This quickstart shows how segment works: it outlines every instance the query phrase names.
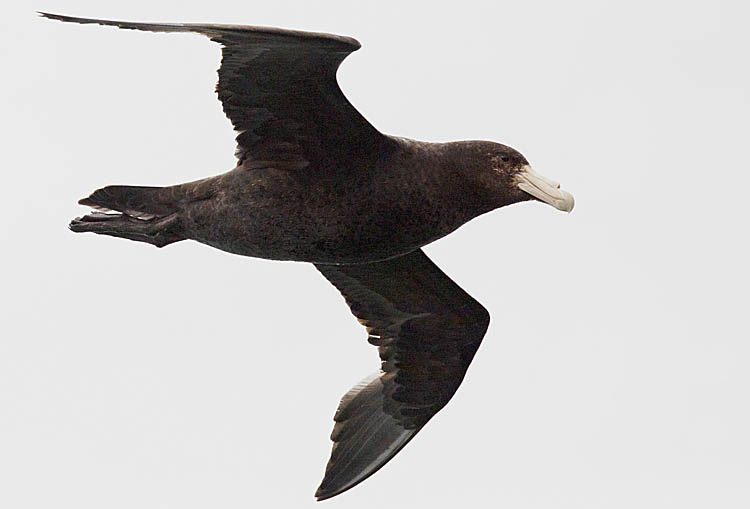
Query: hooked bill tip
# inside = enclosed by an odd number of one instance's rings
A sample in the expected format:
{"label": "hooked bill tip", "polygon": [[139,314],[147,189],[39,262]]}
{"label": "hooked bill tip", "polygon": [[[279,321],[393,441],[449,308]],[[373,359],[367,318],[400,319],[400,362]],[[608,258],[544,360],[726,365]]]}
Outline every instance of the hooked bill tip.
{"label": "hooked bill tip", "polygon": [[529,165],[525,165],[516,176],[516,183],[517,187],[535,198],[554,207],[559,210],[569,212],[574,208],[575,201],[571,193],[560,189],[560,184],[534,172]]}

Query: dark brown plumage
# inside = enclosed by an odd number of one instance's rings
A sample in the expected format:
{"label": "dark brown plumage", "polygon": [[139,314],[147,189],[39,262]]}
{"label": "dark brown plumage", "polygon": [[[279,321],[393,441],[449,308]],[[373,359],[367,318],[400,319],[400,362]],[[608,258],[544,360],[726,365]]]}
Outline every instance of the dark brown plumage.
{"label": "dark brown plumage", "polygon": [[[489,312],[449,278],[419,249],[406,255],[378,263],[350,265],[316,265],[318,269],[344,296],[353,313],[368,330],[368,341],[378,348],[382,364],[380,371],[356,387],[344,397],[334,419],[336,423],[331,437],[334,446],[324,480],[315,495],[320,499],[329,498],[350,488],[373,473],[401,449],[451,398],[462,381],[489,324]],[[365,440],[369,441],[369,447],[360,447]]]}
{"label": "dark brown plumage", "polygon": [[167,187],[108,186],[79,201],[100,211],[72,220],[70,230],[115,236],[162,246],[188,239],[246,256],[311,262],[343,294],[355,316],[368,328],[370,343],[378,347],[382,363],[381,370],[345,395],[335,417],[334,446],[324,479],[315,496],[328,499],[358,484],[385,464],[449,401],[459,386],[489,324],[489,313],[438,269],[419,248],[447,234],[478,215],[515,202],[537,199],[569,212],[573,205],[572,197],[553,182],[534,173],[523,156],[508,146],[489,142],[426,143],[383,135],[365,120],[344,97],[336,82],[336,72],[343,59],[361,46],[354,39],[332,35],[235,25],[153,24],[87,19],[40,13],[46,17],[62,21],[99,24],[157,32],[198,32],[223,45],[217,92],[225,112],[237,131],[237,166],[225,174],[195,182]]}

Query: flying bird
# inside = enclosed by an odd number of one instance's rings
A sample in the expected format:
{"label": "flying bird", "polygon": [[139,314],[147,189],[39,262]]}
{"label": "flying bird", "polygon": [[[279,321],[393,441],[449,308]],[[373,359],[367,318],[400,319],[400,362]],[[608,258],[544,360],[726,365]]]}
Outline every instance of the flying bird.
{"label": "flying bird", "polygon": [[39,13],[44,17],[66,22],[89,23],[156,32],[193,32],[205,35],[223,47],[216,92],[237,133],[236,167],[221,175],[169,187],[106,186],[78,202],[96,210],[69,223],[71,230],[119,237],[162,247],[188,238],[231,253],[260,258],[311,262],[341,293],[355,316],[367,329],[369,342],[379,349],[381,369],[350,390],[340,401],[332,434],[333,448],[322,482],[315,495],[319,501],[340,494],[370,476],[397,454],[452,397],[461,383],[489,325],[489,312],[443,273],[420,249],[477,216],[516,202],[536,200],[568,212],[573,209],[573,197],[558,184],[534,172],[522,154],[505,145],[484,141],[429,143],[381,134],[350,104],[337,84],[336,73],[343,60],[361,45],[353,38],[327,34],[238,25],[121,22]]}

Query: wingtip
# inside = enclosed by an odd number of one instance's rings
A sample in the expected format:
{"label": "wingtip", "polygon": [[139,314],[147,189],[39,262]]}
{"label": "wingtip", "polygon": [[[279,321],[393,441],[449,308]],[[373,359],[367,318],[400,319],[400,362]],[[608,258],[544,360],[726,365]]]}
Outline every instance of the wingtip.
{"label": "wingtip", "polygon": [[320,502],[325,500],[331,497],[333,495],[328,495],[323,492],[321,488],[322,488],[322,484],[316,491],[314,495],[316,502]]}
{"label": "wingtip", "polygon": [[316,502],[321,502],[329,499],[341,494],[354,486],[343,488],[332,488],[331,486],[325,487],[326,480],[324,479],[320,486],[317,489],[314,496],[315,496]]}
{"label": "wingtip", "polygon": [[70,19],[70,17],[68,16],[40,11],[36,11],[36,12],[40,17],[61,21],[66,21]]}
{"label": "wingtip", "polygon": [[92,20],[88,20],[81,18],[77,18],[69,16],[51,13],[46,12],[42,11],[36,11],[40,17],[63,22],[72,22],[83,23]]}
{"label": "wingtip", "polygon": [[342,493],[348,489],[333,488],[333,490],[331,486],[326,486],[327,479],[324,479],[319,486],[315,492],[314,496],[317,502],[324,501],[338,495]]}
{"label": "wingtip", "polygon": [[325,475],[323,479],[313,495],[318,503],[319,502],[329,499],[341,493],[347,489],[341,489],[341,487],[336,487],[332,486],[328,475]]}

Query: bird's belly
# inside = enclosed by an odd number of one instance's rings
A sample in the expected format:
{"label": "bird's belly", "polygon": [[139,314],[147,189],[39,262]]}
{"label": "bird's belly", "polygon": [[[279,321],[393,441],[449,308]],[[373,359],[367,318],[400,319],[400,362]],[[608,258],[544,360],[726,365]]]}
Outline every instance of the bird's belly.
{"label": "bird's belly", "polygon": [[279,260],[290,260],[323,263],[363,263],[395,257],[413,251],[448,232],[431,224],[429,218],[422,217],[400,206],[383,209],[384,204],[339,196],[335,200],[330,197],[307,194],[286,193],[278,196],[263,194],[239,199],[230,197],[194,205],[184,219],[186,232],[188,237],[222,250],[245,256]]}
{"label": "bird's belly", "polygon": [[433,240],[403,228],[390,228],[368,218],[351,214],[333,221],[325,221],[305,215],[281,214],[256,209],[244,211],[244,217],[239,214],[231,214],[222,221],[193,225],[191,238],[219,249],[240,255],[278,260],[289,260],[322,263],[363,263],[395,257],[412,251]]}

